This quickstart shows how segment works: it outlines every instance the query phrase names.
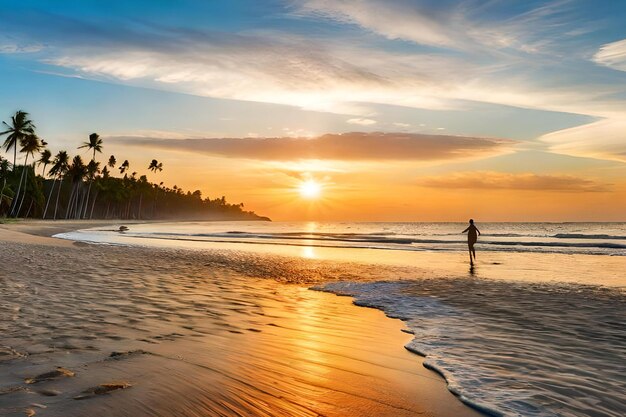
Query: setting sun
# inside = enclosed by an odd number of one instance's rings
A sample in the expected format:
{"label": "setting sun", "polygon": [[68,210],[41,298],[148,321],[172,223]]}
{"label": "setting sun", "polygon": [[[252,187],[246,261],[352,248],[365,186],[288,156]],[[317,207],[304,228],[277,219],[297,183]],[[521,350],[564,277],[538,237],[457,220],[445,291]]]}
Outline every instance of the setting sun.
{"label": "setting sun", "polygon": [[304,198],[311,199],[315,199],[319,197],[321,193],[322,188],[320,184],[314,180],[310,179],[303,182],[299,185],[299,189],[300,195]]}

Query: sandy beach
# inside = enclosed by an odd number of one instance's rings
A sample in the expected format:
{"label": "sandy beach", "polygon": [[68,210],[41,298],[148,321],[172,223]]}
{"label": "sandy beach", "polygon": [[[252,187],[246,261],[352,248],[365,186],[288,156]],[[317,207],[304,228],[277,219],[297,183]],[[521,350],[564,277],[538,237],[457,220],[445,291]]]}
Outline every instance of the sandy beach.
{"label": "sandy beach", "polygon": [[[319,270],[345,268],[338,262],[266,257],[262,262],[248,254],[230,250],[187,251],[162,248],[134,248],[77,243],[47,237],[57,232],[106,224],[102,222],[28,222],[0,226],[0,285],[0,416],[206,416],[215,415],[270,416],[281,415],[304,416],[479,416],[446,389],[446,383],[438,374],[423,367],[423,358],[403,348],[412,338],[401,321],[390,319],[378,310],[354,306],[350,298],[307,289],[324,278]],[[346,269],[352,274],[361,273],[353,265]]]}

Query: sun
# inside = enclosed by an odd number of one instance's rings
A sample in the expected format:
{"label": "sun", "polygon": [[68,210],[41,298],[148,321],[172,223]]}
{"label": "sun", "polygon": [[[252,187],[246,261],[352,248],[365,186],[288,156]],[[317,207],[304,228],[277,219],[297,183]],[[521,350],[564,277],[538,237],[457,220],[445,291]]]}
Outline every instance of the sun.
{"label": "sun", "polygon": [[315,199],[319,197],[321,193],[322,189],[321,184],[312,179],[304,181],[298,187],[300,194],[303,198],[310,199]]}

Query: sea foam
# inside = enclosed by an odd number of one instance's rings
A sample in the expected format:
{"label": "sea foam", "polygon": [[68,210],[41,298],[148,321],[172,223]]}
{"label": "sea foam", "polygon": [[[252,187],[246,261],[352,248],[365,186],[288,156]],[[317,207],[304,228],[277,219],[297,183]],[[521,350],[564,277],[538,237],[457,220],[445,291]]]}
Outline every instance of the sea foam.
{"label": "sea foam", "polygon": [[620,417],[626,414],[626,318],[626,295],[618,290],[590,286],[516,283],[469,279],[433,279],[414,281],[392,281],[361,283],[339,282],[326,284],[313,289],[353,296],[357,305],[381,309],[390,317],[402,319],[415,337],[405,348],[426,357],[425,365],[444,376],[450,390],[466,403],[488,414],[498,416],[550,417],[555,416],[603,416]]}

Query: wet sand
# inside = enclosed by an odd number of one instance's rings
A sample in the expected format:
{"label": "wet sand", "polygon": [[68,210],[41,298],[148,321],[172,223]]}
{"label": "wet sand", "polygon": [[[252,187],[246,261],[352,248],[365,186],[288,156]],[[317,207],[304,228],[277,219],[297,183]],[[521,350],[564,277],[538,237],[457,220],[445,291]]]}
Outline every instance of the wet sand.
{"label": "wet sand", "polygon": [[44,237],[52,232],[89,227],[82,223],[63,222],[52,225],[36,223],[0,226],[0,416],[209,416],[213,415],[374,416],[479,416],[447,391],[444,379],[422,366],[422,358],[402,348],[412,339],[399,320],[390,319],[377,310],[353,306],[352,299],[306,289],[312,283],[324,279],[326,270],[338,277],[370,275],[367,266],[266,255],[260,256],[232,250],[190,251],[161,248],[135,248],[81,244]]}

